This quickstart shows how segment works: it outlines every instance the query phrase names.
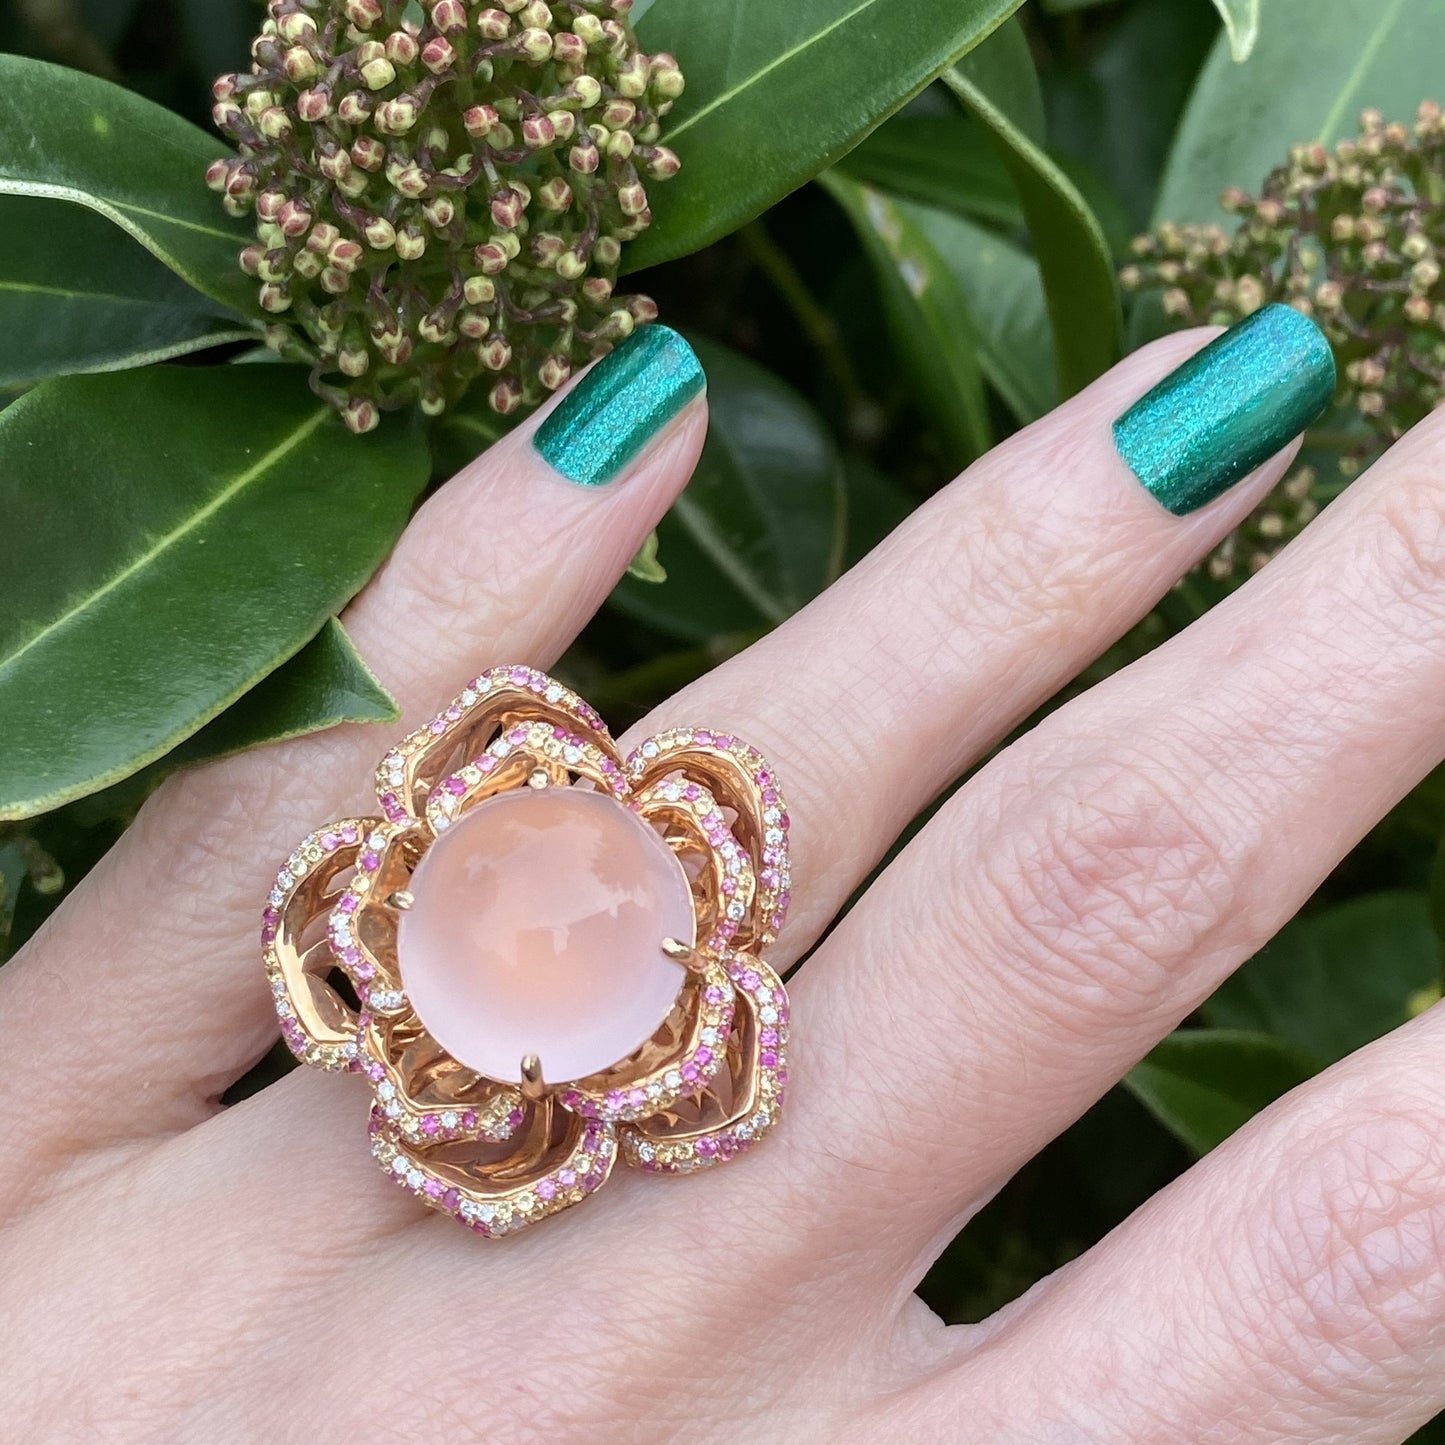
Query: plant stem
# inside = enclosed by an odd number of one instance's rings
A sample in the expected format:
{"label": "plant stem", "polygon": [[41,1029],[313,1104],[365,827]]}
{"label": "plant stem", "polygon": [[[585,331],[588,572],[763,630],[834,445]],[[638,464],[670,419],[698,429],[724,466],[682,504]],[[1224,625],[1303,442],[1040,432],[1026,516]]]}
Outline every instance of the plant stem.
{"label": "plant stem", "polygon": [[772,283],[820,355],[830,379],[842,395],[848,413],[854,416],[871,413],[875,408],[860,382],[833,318],[812,294],[789,256],[770,237],[761,221],[753,221],[738,233],[752,259]]}

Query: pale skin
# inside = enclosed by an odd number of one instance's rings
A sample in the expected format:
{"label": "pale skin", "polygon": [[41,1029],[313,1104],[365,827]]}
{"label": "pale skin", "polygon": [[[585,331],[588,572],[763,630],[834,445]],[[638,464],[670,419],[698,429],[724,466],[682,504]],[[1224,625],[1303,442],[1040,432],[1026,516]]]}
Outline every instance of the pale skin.
{"label": "pale skin", "polygon": [[[1400,1442],[1445,1404],[1445,1017],[1438,1008],[1285,1097],[1084,1256],[981,1325],[945,1328],[910,1292],[942,1245],[1023,1162],[1074,1119],[1286,921],[1336,862],[1445,752],[1445,419],[1430,419],[1396,446],[1267,570],[1173,642],[1066,705],[976,773],[907,847],[793,979],[792,1085],[781,1128],[759,1149],[709,1174],[671,1181],[621,1172],[587,1205],[505,1241],[481,1241],[383,1180],[365,1145],[363,1082],[302,1070],[229,1110],[216,1100],[273,1042],[275,1022],[257,954],[257,916],[279,858],[319,823],[366,806],[369,771],[384,748],[484,666],[554,663],[690,475],[706,426],[699,398],[609,487],[585,491],[554,476],[518,430],[430,500],[346,620],[355,641],[406,707],[403,722],[281,745],[176,777],[0,980],[0,1390],[7,1441],[472,1441],[1083,1442],[1118,1445]],[[785,967],[803,956],[913,815],[1155,603],[1280,477],[1287,455],[1189,518],[1169,516],[1113,453],[1108,422],[1208,335],[1190,332],[1150,347],[970,469],[809,609],[663,706],[635,734],[691,723],[736,731],[768,754],[788,789],[795,850],[794,914],[771,957]]]}

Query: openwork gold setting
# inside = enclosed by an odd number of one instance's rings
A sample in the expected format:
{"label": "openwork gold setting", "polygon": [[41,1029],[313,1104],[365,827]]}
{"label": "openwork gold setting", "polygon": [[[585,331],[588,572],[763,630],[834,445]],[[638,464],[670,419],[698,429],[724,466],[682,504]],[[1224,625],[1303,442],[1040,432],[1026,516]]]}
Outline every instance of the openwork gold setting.
{"label": "openwork gold setting", "polygon": [[[681,728],[648,740],[624,759],[599,716],[575,693],[534,668],[508,665],[476,677],[442,712],[387,753],[377,771],[378,815],[343,818],[307,836],[281,868],[263,914],[262,950],[283,1036],[299,1060],[317,1068],[360,1073],[371,1084],[371,1150],[388,1174],[426,1203],[488,1237],[506,1235],[581,1201],[604,1184],[616,1161],[654,1173],[685,1173],[732,1159],[776,1127],[787,1083],[788,1000],[782,981],[758,955],[775,940],[789,903],[788,814],[775,778],[761,755],[733,735]],[[513,788],[576,786],[604,792],[654,826],[683,865],[692,887],[696,940],[658,940],[684,971],[674,1007],[651,1038],[625,1059],[588,1078],[552,1083],[534,1056],[523,1061],[520,1083],[491,1079],[460,1064],[430,1035],[406,998],[397,959],[397,918],[412,904],[409,881],[433,841],[476,804]]]}

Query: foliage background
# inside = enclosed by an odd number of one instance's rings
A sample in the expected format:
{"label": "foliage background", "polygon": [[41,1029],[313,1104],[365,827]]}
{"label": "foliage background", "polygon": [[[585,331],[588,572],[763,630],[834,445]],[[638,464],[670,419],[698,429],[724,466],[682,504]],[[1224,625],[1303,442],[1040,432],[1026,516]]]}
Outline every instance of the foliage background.
{"label": "foliage background", "polygon": [[[1346,136],[1366,104],[1402,120],[1444,89],[1445,0],[1220,0],[1236,29],[1228,37],[1210,0],[1029,0],[1015,18],[846,155],[780,156],[743,169],[728,157],[789,125],[826,129],[877,77],[886,28],[828,57],[818,85],[766,97],[682,153],[711,196],[752,185],[713,239],[685,198],[663,204],[632,265],[661,261],[641,282],[704,354],[714,425],[700,474],[659,532],[665,583],[627,578],[560,668],[619,727],[798,608],[969,460],[1076,388],[1163,322],[1147,299],[1122,312],[1113,277],[1134,233],[1160,220],[1222,220],[1215,199],[1227,184],[1255,189],[1295,142]],[[1343,864],[1283,934],[995,1199],[929,1275],[922,1292],[949,1319],[978,1319],[1084,1248],[1276,1095],[1438,998],[1445,895],[1436,861],[1445,824],[1445,771],[1428,778]],[[199,730],[195,707],[151,753],[180,745],[159,765],[118,744],[114,756],[74,759],[60,806],[16,805],[0,828],[0,927],[17,947],[125,827],[148,788],[170,765],[347,716],[386,717],[390,705],[333,623],[273,677],[224,678],[221,716]],[[196,407],[197,365],[233,359],[252,324],[173,285],[91,211],[0,193],[0,335],[0,382],[18,396],[37,377],[73,369],[73,358],[16,355],[39,319],[93,321],[85,297],[46,297],[57,264],[89,277],[113,268],[138,299],[105,324],[123,339],[198,314],[198,355],[162,367],[45,384],[95,423],[71,450],[110,456],[115,473],[145,468],[145,439],[117,455],[112,437],[131,397],[180,388],[168,415]],[[0,49],[91,70],[206,126],[211,76],[243,65],[259,12],[252,0],[13,0],[0,17]],[[66,557],[20,557],[74,501],[62,466],[29,467],[0,441],[1,629],[42,607],[46,571]],[[330,584],[344,596],[363,581],[428,478],[402,426],[361,441],[378,503]],[[40,752],[10,663],[0,667],[0,792],[38,799],[60,765]],[[1202,572],[1185,579],[1147,621],[1091,668],[1067,696],[1186,626],[1233,583]],[[497,436],[502,423],[477,407],[435,429],[429,471],[435,484]],[[95,680],[84,651],[45,660],[59,698]],[[60,124],[52,112],[29,113],[0,102],[0,178],[19,127]],[[706,0],[752,8],[763,53],[778,0]],[[206,455],[218,412],[194,410],[191,459]],[[691,84],[706,87],[706,55],[673,44]],[[230,397],[270,383],[208,368]],[[104,552],[103,526],[70,533],[70,550]],[[1308,456],[1330,484],[1330,433],[1321,431]],[[647,30],[693,0],[654,0]],[[44,387],[4,420],[53,402]],[[826,0],[796,0],[798,12],[842,10]],[[127,638],[145,622],[132,612],[117,624]],[[331,606],[321,595],[309,637]]]}

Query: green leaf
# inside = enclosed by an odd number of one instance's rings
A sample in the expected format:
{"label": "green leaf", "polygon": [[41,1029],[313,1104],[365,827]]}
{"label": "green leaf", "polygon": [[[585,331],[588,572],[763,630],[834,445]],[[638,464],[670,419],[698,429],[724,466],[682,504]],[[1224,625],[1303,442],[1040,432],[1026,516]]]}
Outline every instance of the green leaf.
{"label": "green leaf", "polygon": [[1229,1030],[1193,1029],[1174,1031],[1125,1076],[1124,1086],[1191,1150],[1200,1155],[1209,1152],[1261,1110],[1318,1072],[1311,1058],[1284,1041],[1268,1034]]}
{"label": "green leaf", "polygon": [[1002,24],[987,40],[959,61],[942,80],[951,87],[960,79],[984,93],[1013,129],[1034,146],[1040,148],[1045,144],[1045,119],[1043,95],[1037,71],[1021,24],[1015,19]]}
{"label": "green leaf", "polygon": [[828,167],[1017,9],[1021,0],[773,0],[656,0],[638,27],[645,48],[673,52],[687,77],[687,88],[668,119],[664,138],[684,163],[678,177],[648,189],[655,224],[624,249],[624,269],[635,270],[693,252],[742,226]]}
{"label": "green leaf", "polygon": [[710,422],[703,454],[688,486],[658,528],[660,554],[667,560],[667,581],[657,584],[625,577],[612,594],[612,603],[621,611],[673,635],[696,641],[760,630],[783,621],[836,578],[841,568],[844,528],[842,470],[831,436],[813,410],[790,388],[765,369],[724,347],[689,336],[707,372]]}
{"label": "green leaf", "polygon": [[128,775],[189,737],[301,648],[366,580],[398,534],[429,471],[420,433],[398,420],[368,438],[350,436],[330,408],[312,397],[295,367],[259,367],[159,368],[47,381],[0,413],[0,695],[0,818],[30,816]]}
{"label": "green leaf", "polygon": [[0,333],[8,339],[0,358],[0,386],[24,386],[52,375],[112,370],[141,366],[230,342],[258,339],[256,328],[220,316],[221,308],[188,286],[141,247],[118,235],[114,226],[102,216],[62,202],[0,194]]}
{"label": "green leaf", "polygon": [[961,464],[987,450],[993,440],[981,380],[986,377],[1020,420],[1029,421],[1050,409],[1057,396],[1048,322],[1038,272],[1034,262],[1004,239],[956,215],[884,195],[833,172],[821,180],[855,225],[878,275],[896,344],[912,371],[918,391]]}
{"label": "green leaf", "polygon": [[1412,997],[1440,981],[1439,946],[1433,932],[1428,899],[1424,893],[1380,891],[1293,921],[1221,987],[1201,1009],[1207,1022],[1224,1028],[1266,1030],[1313,1056],[1321,1066],[1332,1063],[1393,1029],[1412,1015]]}
{"label": "green leaf", "polygon": [[1010,24],[974,55],[969,66],[955,68],[943,78],[965,104],[991,129],[1016,184],[1043,279],[1053,331],[1060,384],[1065,395],[1073,394],[1112,365],[1120,352],[1121,311],[1110,247],[1098,222],[1078,190],[1026,130],[1037,110],[1020,79],[1025,60],[1037,94],[1037,83],[1020,28]]}
{"label": "green leaf", "polygon": [[254,283],[240,270],[236,257],[252,235],[244,221],[227,216],[202,179],[209,163],[226,152],[226,146],[172,112],[114,84],[80,72],[14,55],[0,55],[0,193],[55,199],[89,207],[125,230],[195,289],[245,315],[258,314]]}
{"label": "green leaf", "polygon": [[657,532],[655,528],[648,535],[628,566],[627,575],[641,582],[653,585],[659,585],[667,581],[667,572],[659,559],[660,544]]}
{"label": "green leaf", "polygon": [[179,768],[225,757],[262,745],[312,734],[343,724],[395,721],[400,709],[356,649],[341,623],[332,617],[309,643],[214,719],[162,757],[119,782],[70,804],[65,812],[84,826],[94,826],[107,818],[131,816],[160,781]]}
{"label": "green leaf", "polygon": [[966,214],[1009,229],[1023,229],[1024,218],[1012,178],[984,129],[970,115],[898,115],[891,118],[845,157],[836,168],[851,179],[903,198]]}
{"label": "green leaf", "polygon": [[1221,218],[1217,197],[1230,184],[1256,190],[1271,169],[1285,161],[1292,144],[1317,141],[1329,144],[1355,129],[1361,109],[1375,105],[1388,117],[1409,121],[1421,99],[1439,93],[1441,53],[1445,53],[1445,0],[1295,0],[1270,0],[1269,18],[1247,66],[1234,65],[1227,37],[1221,34],[1203,70],[1176,135],[1154,216],[1159,220],[1202,221]]}
{"label": "green leaf", "polygon": [[1172,137],[1196,79],[1219,30],[1217,17],[1203,0],[1134,0],[1110,18],[1111,23],[1075,54],[1055,57],[1046,94],[1051,132],[1057,143],[1090,167],[1123,200],[1131,229],[1138,230],[1149,224]]}
{"label": "green leaf", "polygon": [[1258,38],[1260,18],[1260,0],[1212,0],[1222,17],[1228,37],[1232,58],[1237,63],[1244,63],[1250,56]]}

